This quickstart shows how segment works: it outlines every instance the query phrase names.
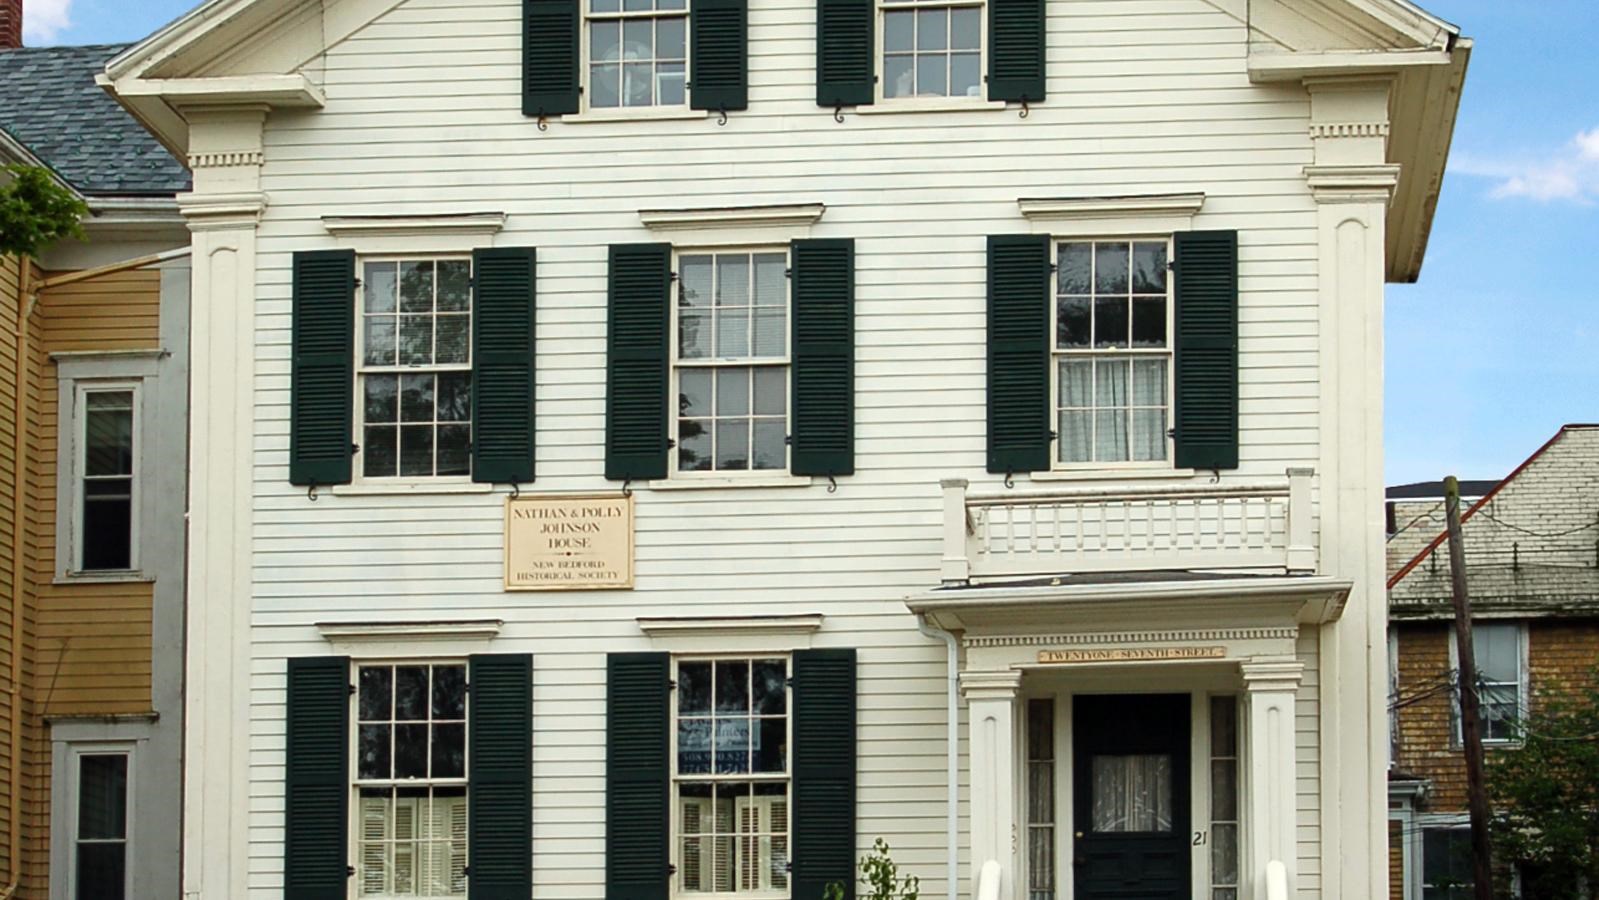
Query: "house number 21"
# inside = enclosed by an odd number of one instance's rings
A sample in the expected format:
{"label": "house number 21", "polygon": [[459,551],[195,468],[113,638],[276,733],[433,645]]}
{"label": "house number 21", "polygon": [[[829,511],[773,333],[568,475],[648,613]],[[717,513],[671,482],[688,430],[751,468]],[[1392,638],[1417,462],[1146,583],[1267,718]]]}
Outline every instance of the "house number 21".
{"label": "house number 21", "polygon": [[1207,832],[1203,831],[1196,831],[1193,836],[1192,845],[1195,846],[1203,846],[1206,842],[1207,836]]}

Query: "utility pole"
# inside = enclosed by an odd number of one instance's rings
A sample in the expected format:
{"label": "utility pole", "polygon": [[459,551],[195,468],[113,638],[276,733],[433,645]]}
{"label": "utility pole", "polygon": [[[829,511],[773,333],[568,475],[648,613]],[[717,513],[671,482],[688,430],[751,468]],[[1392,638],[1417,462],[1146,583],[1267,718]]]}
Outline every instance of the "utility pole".
{"label": "utility pole", "polygon": [[1490,812],[1484,777],[1484,759],[1476,669],[1471,626],[1471,617],[1461,527],[1459,484],[1454,475],[1445,479],[1445,498],[1457,646],[1459,662],[1458,687],[1470,814],[1475,900],[1493,900],[1492,872],[1488,829]]}

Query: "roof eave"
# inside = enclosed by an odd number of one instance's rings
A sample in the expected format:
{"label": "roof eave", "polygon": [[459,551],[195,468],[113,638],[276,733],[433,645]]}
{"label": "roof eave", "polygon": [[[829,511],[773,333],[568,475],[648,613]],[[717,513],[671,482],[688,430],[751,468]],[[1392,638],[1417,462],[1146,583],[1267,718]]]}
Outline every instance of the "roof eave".
{"label": "roof eave", "polygon": [[109,72],[97,76],[97,82],[154,134],[165,147],[180,159],[188,159],[188,123],[182,112],[185,108],[211,108],[255,104],[277,109],[323,108],[326,102],[325,93],[303,73],[192,78],[162,78],[148,79],[132,75],[117,80]]}

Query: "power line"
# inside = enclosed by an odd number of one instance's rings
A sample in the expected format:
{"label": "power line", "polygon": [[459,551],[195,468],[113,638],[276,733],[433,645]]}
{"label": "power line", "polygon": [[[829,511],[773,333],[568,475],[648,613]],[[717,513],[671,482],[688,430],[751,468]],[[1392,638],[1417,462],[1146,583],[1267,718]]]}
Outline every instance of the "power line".
{"label": "power line", "polygon": [[1498,518],[1482,509],[1481,514],[1490,521],[1502,526],[1529,536],[1541,538],[1556,538],[1568,536],[1590,530],[1599,525],[1599,521],[1591,522],[1578,527],[1563,531],[1546,533],[1535,531]]}

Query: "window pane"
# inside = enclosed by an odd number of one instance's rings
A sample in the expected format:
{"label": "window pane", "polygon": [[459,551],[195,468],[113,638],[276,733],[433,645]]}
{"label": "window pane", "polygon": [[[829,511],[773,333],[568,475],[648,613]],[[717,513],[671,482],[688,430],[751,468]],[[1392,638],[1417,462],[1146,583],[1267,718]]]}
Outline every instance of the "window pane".
{"label": "window pane", "polygon": [[1114,296],[1096,296],[1094,303],[1095,331],[1094,344],[1095,348],[1126,348],[1129,344],[1129,298]]}
{"label": "window pane", "polygon": [[787,257],[782,254],[767,253],[754,255],[755,304],[763,306],[787,307]]}
{"label": "window pane", "polygon": [[782,715],[786,713],[786,662],[780,658],[771,660],[756,660],[753,666],[753,712],[762,715]]}
{"label": "window pane", "polygon": [[438,293],[438,308],[442,311],[467,311],[470,307],[470,293],[471,263],[466,260],[442,260],[437,263]]}
{"label": "window pane", "polygon": [[750,411],[750,397],[752,370],[748,368],[725,368],[717,371],[716,380],[717,387],[716,404],[716,415],[721,417],[732,416],[747,416]]}
{"label": "window pane", "polygon": [[437,416],[440,422],[469,422],[471,418],[470,410],[471,402],[471,374],[468,372],[440,373],[437,378],[438,399],[437,404]]}
{"label": "window pane", "polygon": [[711,731],[712,719],[680,719],[678,725],[678,774],[709,774],[711,770]]}
{"label": "window pane", "polygon": [[707,255],[683,256],[679,263],[679,277],[680,281],[679,302],[680,307],[699,307],[710,306],[712,299],[712,257]]}
{"label": "window pane", "polygon": [[762,358],[775,358],[784,356],[786,352],[787,336],[786,309],[779,307],[757,309],[754,314],[754,344],[751,356]]}
{"label": "window pane", "polygon": [[1064,243],[1059,246],[1058,257],[1058,294],[1085,295],[1092,293],[1092,245],[1087,243]]}
{"label": "window pane", "polygon": [[[889,98],[907,97],[914,95],[914,77],[913,73],[914,57],[909,55],[885,56],[884,65],[884,97]],[[897,14],[909,17],[910,13]]]}
{"label": "window pane", "polygon": [[90,482],[85,486],[89,493],[83,505],[82,546],[82,570],[89,571],[123,570],[131,567],[131,526],[132,522],[131,479],[118,479],[114,481]]}
{"label": "window pane", "polygon": [[416,723],[394,725],[394,779],[427,778],[428,748],[428,728],[427,724]]}
{"label": "window pane", "polygon": [[695,420],[683,419],[679,421],[678,449],[679,471],[710,471],[713,462],[712,443],[708,420]]}
{"label": "window pane", "polygon": [[680,336],[679,341],[679,356],[684,359],[701,359],[711,356],[711,325],[708,313],[696,312],[682,312],[679,317]]}
{"label": "window pane", "polygon": [[401,315],[399,321],[398,365],[430,365],[433,361],[433,328],[434,320],[431,315]]}
{"label": "window pane", "polygon": [[1133,383],[1132,406],[1162,406],[1166,405],[1167,381],[1167,362],[1164,358],[1154,360],[1133,360]]}
{"label": "window pane", "polygon": [[1112,243],[1110,244],[1096,244],[1095,249],[1095,292],[1102,294],[1125,294],[1129,292],[1129,248],[1127,244]]}
{"label": "window pane", "polygon": [[658,58],[666,60],[681,60],[685,58],[685,36],[687,19],[680,17],[668,17],[657,20],[656,30],[656,50]]}
{"label": "window pane", "polygon": [[1133,299],[1133,346],[1143,348],[1158,348],[1166,346],[1167,330],[1166,301],[1162,298],[1140,298]]}
{"label": "window pane", "polygon": [[444,315],[437,318],[437,346],[435,360],[440,365],[468,363],[470,356],[471,318],[465,315]]}
{"label": "window pane", "polygon": [[78,838],[83,839],[122,839],[126,837],[127,768],[128,758],[125,754],[101,754],[80,756],[79,805]]}
{"label": "window pane", "polygon": [[434,724],[431,754],[431,778],[459,778],[465,776],[465,724]]}
{"label": "window pane", "polygon": [[774,773],[786,771],[787,720],[782,718],[756,719],[753,772]]}
{"label": "window pane", "polygon": [[[916,60],[916,92],[918,96],[947,96],[947,57],[942,54],[920,55]],[[941,10],[938,14],[941,19],[943,15]]]}
{"label": "window pane", "polygon": [[370,316],[365,318],[363,340],[364,346],[363,359],[365,365],[380,366],[395,365],[397,344],[396,318],[386,316]]}
{"label": "window pane", "polygon": [[753,461],[753,468],[760,470],[781,470],[786,468],[786,423],[781,421],[757,421],[754,426]]}
{"label": "window pane", "polygon": [[1238,794],[1237,775],[1237,761],[1231,758],[1214,760],[1211,764],[1211,816],[1214,821],[1238,821],[1237,798]]}
{"label": "window pane", "polygon": [[368,312],[393,312],[396,307],[398,276],[398,264],[393,262],[366,263],[363,268],[362,284],[364,309]]}
{"label": "window pane", "polygon": [[915,24],[914,19],[915,13],[908,11],[899,11],[885,13],[884,48],[886,52],[901,52],[913,50]]}
{"label": "window pane", "polygon": [[1092,431],[1092,411],[1067,411],[1061,413],[1059,429],[1060,439],[1060,460],[1067,463],[1091,461]]}
{"label": "window pane", "polygon": [[432,703],[432,715],[434,719],[453,720],[465,719],[466,669],[462,666],[438,666],[433,668]]}
{"label": "window pane", "polygon": [[1092,821],[1094,831],[1104,833],[1142,833],[1169,832],[1172,827],[1172,782],[1171,759],[1168,755],[1132,755],[1128,756],[1095,756],[1092,761]]}
{"label": "window pane", "polygon": [[395,669],[395,720],[400,721],[424,721],[428,718],[429,698],[429,669],[425,666],[400,666]]}
{"label": "window pane", "polygon": [[1213,882],[1226,885],[1238,883],[1238,826],[1234,824],[1217,824],[1211,826],[1211,848],[1212,878]]}
{"label": "window pane", "polygon": [[740,358],[749,356],[749,338],[750,310],[746,308],[733,308],[716,310],[716,348],[715,355],[720,358]]}
{"label": "window pane", "polygon": [[750,720],[745,718],[715,719],[715,753],[716,765],[715,770],[717,774],[738,774],[750,772]]}
{"label": "window pane", "polygon": [[1131,460],[1141,462],[1152,462],[1165,461],[1167,454],[1168,429],[1165,410],[1140,410],[1132,411],[1132,432]]}
{"label": "window pane", "polygon": [[1237,701],[1231,697],[1213,697],[1211,701],[1210,719],[1211,723],[1211,756],[1236,757],[1238,748],[1237,737]]}
{"label": "window pane", "polygon": [[974,97],[981,96],[980,57],[978,53],[958,53],[952,55],[950,66],[950,97]]}
{"label": "window pane", "polygon": [[656,70],[657,80],[656,95],[660,105],[666,106],[681,105],[685,102],[686,80],[684,63],[679,62],[659,63]]}
{"label": "window pane", "polygon": [[1132,292],[1138,294],[1165,294],[1167,290],[1167,247],[1165,243],[1138,243],[1133,246],[1132,267]]}
{"label": "window pane", "polygon": [[950,34],[950,47],[959,50],[976,50],[980,49],[981,21],[981,11],[976,8],[960,8],[951,11]]}
{"label": "window pane", "polygon": [[765,366],[754,369],[754,411],[756,415],[769,416],[779,416],[786,414],[787,389],[787,372],[784,368],[772,366]]}
{"label": "window pane", "polygon": [[629,12],[644,11],[648,11],[652,9],[652,4],[651,0],[623,0],[624,5],[623,10]]}
{"label": "window pane", "polygon": [[591,66],[589,89],[589,102],[593,108],[614,108],[620,106],[620,83],[621,73],[620,66],[614,63]]}
{"label": "window pane", "polygon": [[398,429],[392,426],[373,427],[369,426],[364,429],[362,442],[363,474],[368,477],[392,477],[397,474],[398,462]]}
{"label": "window pane", "polygon": [[743,661],[730,661],[716,663],[716,687],[715,708],[717,713],[749,714],[750,709],[749,683],[750,679],[750,664]]}
{"label": "window pane", "polygon": [[392,726],[385,724],[359,726],[358,777],[362,779],[385,779],[390,777],[391,770],[390,761]]}
{"label": "window pane", "polygon": [[400,382],[400,402],[401,422],[430,422],[434,419],[435,411],[434,395],[435,375],[403,375]]}
{"label": "window pane", "polygon": [[133,471],[132,449],[133,445],[133,395],[131,391],[95,391],[85,394],[85,474],[91,476],[130,475]]}
{"label": "window pane", "polygon": [[469,425],[441,425],[438,429],[436,441],[437,453],[437,475],[442,476],[464,476],[470,474],[470,453],[471,430]]}
{"label": "window pane", "polygon": [[1127,432],[1128,422],[1127,413],[1123,410],[1101,410],[1095,413],[1095,460],[1103,462],[1128,461],[1130,457]]}
{"label": "window pane", "polygon": [[385,666],[361,668],[359,674],[358,709],[358,720],[363,721],[381,721],[391,718],[392,710],[392,670]]}
{"label": "window pane", "polygon": [[1497,624],[1475,625],[1472,630],[1474,652],[1479,676],[1482,680],[1497,682],[1519,682],[1520,657],[1519,644],[1519,626],[1515,624]]}
{"label": "window pane", "polygon": [[401,312],[420,313],[430,313],[433,309],[433,287],[434,267],[432,262],[401,262],[400,267],[400,284],[399,291]]}
{"label": "window pane", "polygon": [[108,843],[104,844],[79,844],[77,848],[76,891],[78,900],[124,900],[126,887],[126,843]]}
{"label": "window pane", "polygon": [[620,0],[590,0],[590,11],[596,13],[616,12],[620,10]]}
{"label": "window pane", "polygon": [[719,470],[747,470],[749,466],[749,451],[750,433],[748,420],[717,421],[716,429],[716,461],[715,468]]}
{"label": "window pane", "polygon": [[1088,348],[1091,344],[1091,330],[1090,297],[1071,296],[1061,298],[1058,302],[1058,324],[1057,343],[1060,348]]}
{"label": "window pane", "polygon": [[716,261],[717,297],[716,302],[718,306],[749,306],[752,299],[750,285],[750,256],[735,253],[734,255],[717,255]]}
{"label": "window pane", "polygon": [[[632,107],[653,105],[653,64],[646,63],[625,63],[622,68],[622,88],[624,105]],[[624,58],[633,52],[624,40]]]}
{"label": "window pane", "polygon": [[708,714],[711,709],[712,679],[712,662],[681,662],[678,671],[678,709],[680,714]]}
{"label": "window pane", "polygon": [[367,423],[391,423],[397,421],[398,413],[398,400],[397,395],[399,384],[398,376],[376,375],[363,376],[364,418]]}
{"label": "window pane", "polygon": [[[948,12],[945,8],[944,9],[922,10],[917,13],[917,50],[942,50],[948,48]],[[924,84],[923,91],[927,90]]]}
{"label": "window pane", "polygon": [[654,58],[654,23],[652,19],[634,19],[623,23],[623,61],[649,60]]}
{"label": "window pane", "polygon": [[426,477],[434,474],[433,458],[434,440],[434,427],[429,425],[402,426],[400,430],[400,476]]}
{"label": "window pane", "polygon": [[1096,366],[1096,395],[1095,406],[1101,409],[1127,406],[1129,402],[1128,389],[1128,381],[1130,361],[1125,359],[1100,360]]}

